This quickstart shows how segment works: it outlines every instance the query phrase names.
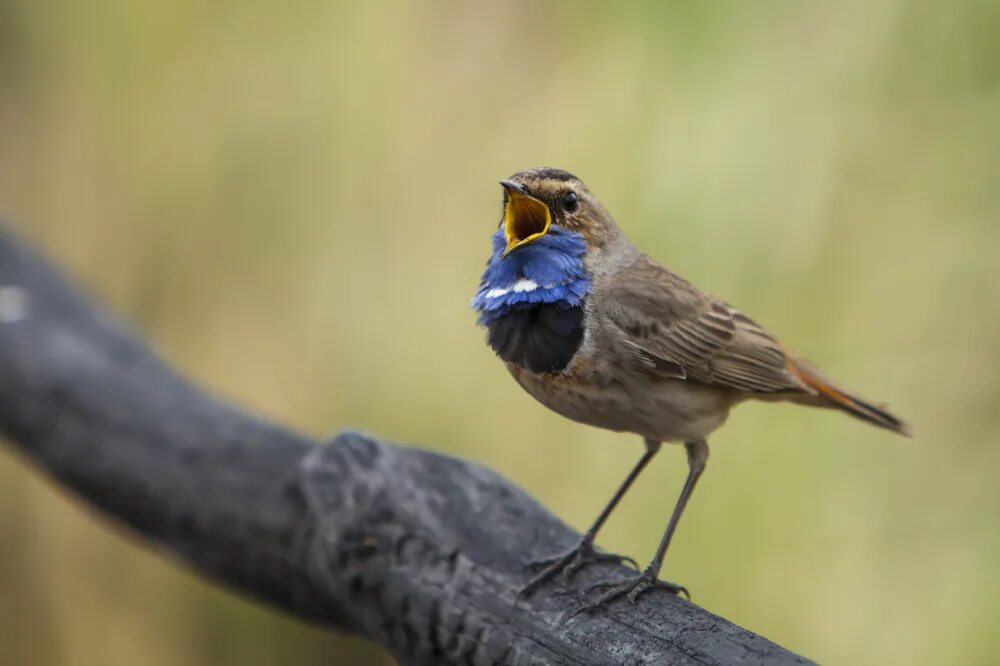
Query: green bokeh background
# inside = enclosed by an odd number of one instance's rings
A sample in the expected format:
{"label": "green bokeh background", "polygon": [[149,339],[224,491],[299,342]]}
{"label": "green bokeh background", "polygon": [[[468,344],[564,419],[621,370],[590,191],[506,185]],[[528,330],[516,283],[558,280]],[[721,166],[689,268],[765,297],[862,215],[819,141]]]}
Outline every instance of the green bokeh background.
{"label": "green bokeh background", "polygon": [[[550,414],[521,392],[488,350],[468,308],[500,213],[498,179],[527,166],[557,165],[583,176],[638,245],[696,283],[742,308],[843,381],[911,418],[917,436],[911,442],[832,413],[775,405],[741,406],[711,441],[713,456],[668,557],[663,575],[690,587],[698,604],[821,662],[835,664],[991,664],[1000,652],[1000,274],[1000,4],[990,0],[935,3],[888,0],[829,3],[476,3],[200,2],[7,0],[0,4],[0,210],[15,229],[32,239],[180,369],[235,401],[320,436],[349,425],[481,461],[515,480],[576,527],[585,527],[642,450],[638,438],[582,427]],[[391,659],[373,645],[310,628],[208,585],[127,537],[43,479],[16,454],[0,449],[0,663],[78,665],[389,664]],[[680,450],[669,447],[622,505],[601,537],[602,546],[645,560],[654,548],[686,470]]]}

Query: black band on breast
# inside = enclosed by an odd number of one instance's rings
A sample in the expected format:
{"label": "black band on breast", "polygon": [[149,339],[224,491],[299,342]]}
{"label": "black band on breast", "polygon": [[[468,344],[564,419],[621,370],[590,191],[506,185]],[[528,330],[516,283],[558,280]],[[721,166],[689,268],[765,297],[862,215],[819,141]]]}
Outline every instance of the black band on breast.
{"label": "black band on breast", "polygon": [[562,371],[574,356],[583,339],[583,308],[579,306],[568,306],[557,304],[538,304],[517,308],[487,324],[489,344],[501,359],[537,373],[554,373]]}

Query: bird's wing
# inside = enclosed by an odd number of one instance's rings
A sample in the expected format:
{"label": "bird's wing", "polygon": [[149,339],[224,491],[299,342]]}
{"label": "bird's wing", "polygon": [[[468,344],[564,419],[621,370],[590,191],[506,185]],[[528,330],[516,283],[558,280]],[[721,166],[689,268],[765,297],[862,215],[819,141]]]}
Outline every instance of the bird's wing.
{"label": "bird's wing", "polygon": [[816,392],[789,370],[788,359],[780,344],[758,324],[733,308],[703,292],[646,256],[640,256],[632,265],[616,274],[603,290],[603,308],[611,325],[622,335],[634,358],[641,359],[648,368],[672,376],[743,391],[772,393],[781,391]]}

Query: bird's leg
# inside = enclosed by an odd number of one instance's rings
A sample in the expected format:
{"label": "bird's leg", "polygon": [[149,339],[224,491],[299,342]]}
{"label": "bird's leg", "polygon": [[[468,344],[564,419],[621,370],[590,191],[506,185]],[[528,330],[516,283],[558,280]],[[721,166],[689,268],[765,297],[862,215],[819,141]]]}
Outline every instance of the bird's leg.
{"label": "bird's leg", "polygon": [[652,440],[646,440],[646,450],[642,456],[597,518],[575,547],[565,553],[529,563],[528,568],[545,568],[520,591],[518,597],[527,596],[560,573],[569,578],[587,564],[596,562],[629,563],[638,568],[636,563],[631,558],[614,554],[597,552],[594,547],[594,540],[599,530],[639,475],[660,449],[662,443]]}
{"label": "bird's leg", "polygon": [[708,456],[707,442],[702,441],[685,443],[689,466],[689,474],[676,504],[669,522],[653,558],[649,565],[636,576],[621,583],[601,583],[590,589],[610,587],[608,591],[604,593],[582,610],[587,611],[600,607],[620,597],[627,596],[630,602],[635,603],[638,597],[649,590],[656,588],[664,589],[673,594],[677,595],[682,593],[690,599],[689,593],[683,586],[658,579],[665,555],[678,522],[698,480],[705,468]]}

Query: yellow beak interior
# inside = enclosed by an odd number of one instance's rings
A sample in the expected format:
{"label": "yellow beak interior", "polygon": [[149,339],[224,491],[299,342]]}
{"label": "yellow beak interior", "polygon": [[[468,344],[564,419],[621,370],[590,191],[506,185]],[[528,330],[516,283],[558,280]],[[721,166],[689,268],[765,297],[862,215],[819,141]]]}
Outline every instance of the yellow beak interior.
{"label": "yellow beak interior", "polygon": [[547,205],[540,201],[529,196],[515,192],[510,192],[505,212],[505,235],[507,243],[504,252],[504,256],[514,249],[538,239],[548,232],[551,222],[551,213]]}

